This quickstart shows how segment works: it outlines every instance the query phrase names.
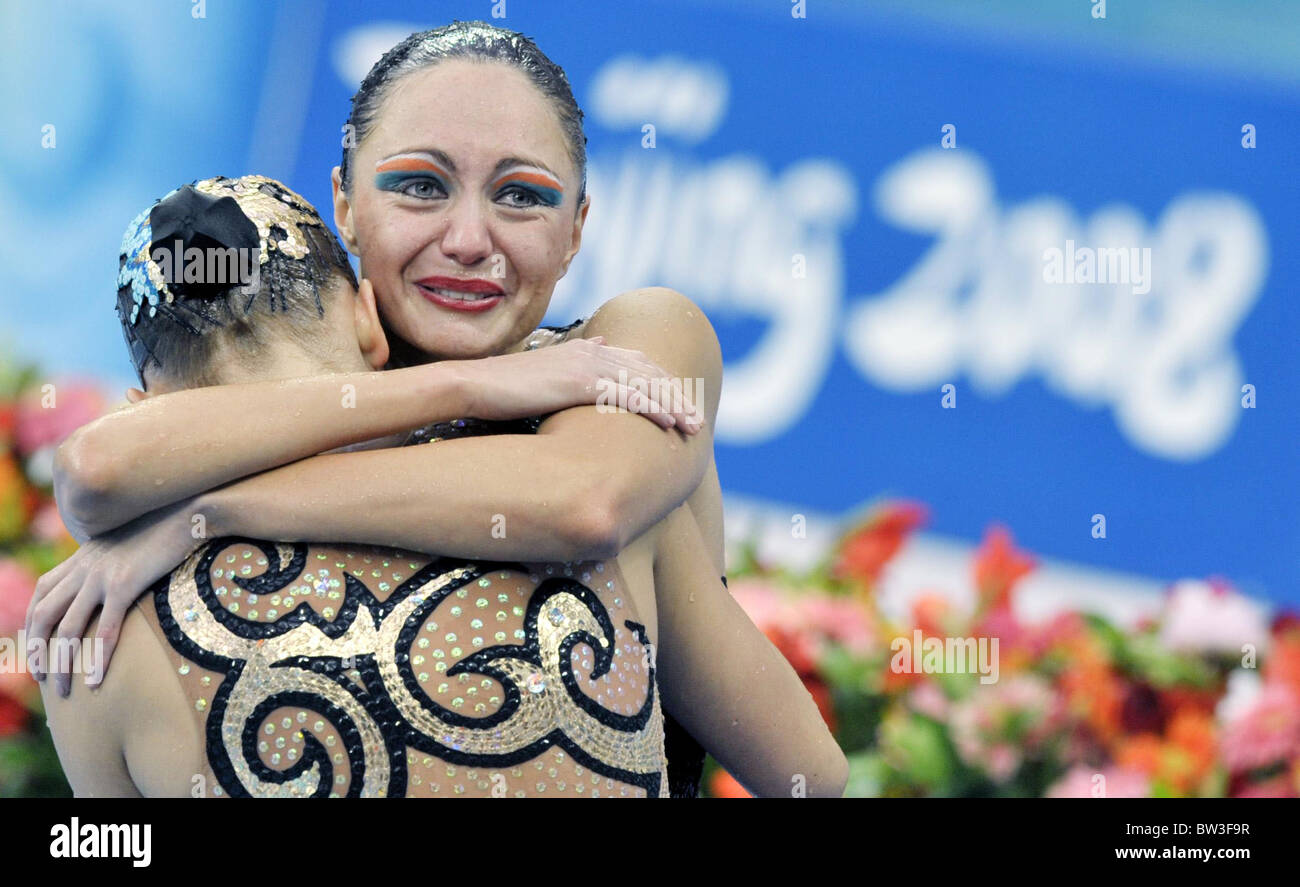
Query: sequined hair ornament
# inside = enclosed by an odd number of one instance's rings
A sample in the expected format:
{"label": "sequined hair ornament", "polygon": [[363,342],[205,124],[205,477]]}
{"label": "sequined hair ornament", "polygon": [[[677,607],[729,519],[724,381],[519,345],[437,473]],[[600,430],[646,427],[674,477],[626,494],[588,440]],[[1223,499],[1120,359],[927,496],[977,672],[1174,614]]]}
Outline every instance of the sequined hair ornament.
{"label": "sequined hair ornament", "polygon": [[288,291],[301,281],[313,288],[319,317],[325,315],[319,287],[336,270],[351,269],[341,249],[312,205],[281,183],[262,176],[249,176],[233,179],[215,176],[174,190],[133,219],[124,236],[119,258],[117,310],[132,361],[143,384],[143,369],[151,359],[161,367],[155,348],[170,323],[195,336],[202,336],[252,312],[259,298],[266,298],[270,312],[286,311]]}

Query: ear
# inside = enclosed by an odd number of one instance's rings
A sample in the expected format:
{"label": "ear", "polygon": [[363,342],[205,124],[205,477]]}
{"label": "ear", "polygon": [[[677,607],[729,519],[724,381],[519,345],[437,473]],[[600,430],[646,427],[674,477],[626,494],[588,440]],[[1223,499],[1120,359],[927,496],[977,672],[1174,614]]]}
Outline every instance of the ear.
{"label": "ear", "polygon": [[591,196],[587,193],[575,218],[571,238],[571,245],[564,258],[560,278],[564,277],[572,260],[580,248],[583,228],[590,206]]}
{"label": "ear", "polygon": [[331,178],[333,193],[334,221],[340,238],[346,249],[353,255],[359,255],[352,226],[352,218],[350,201],[345,190],[342,186],[341,169],[338,165],[332,169]]}
{"label": "ear", "polygon": [[133,404],[138,403],[146,399],[150,396],[147,392],[137,388],[131,387],[126,390],[125,395],[127,400]]}
{"label": "ear", "polygon": [[358,287],[354,303],[354,321],[358,344],[367,361],[373,369],[380,370],[387,364],[390,354],[390,348],[378,314],[373,288],[369,280],[362,279]]}

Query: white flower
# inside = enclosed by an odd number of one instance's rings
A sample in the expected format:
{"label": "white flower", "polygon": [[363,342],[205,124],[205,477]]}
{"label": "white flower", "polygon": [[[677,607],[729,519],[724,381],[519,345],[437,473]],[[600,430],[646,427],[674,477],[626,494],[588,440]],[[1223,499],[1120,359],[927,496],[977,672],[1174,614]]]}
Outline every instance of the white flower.
{"label": "white flower", "polygon": [[1269,642],[1269,627],[1264,608],[1232,590],[1197,580],[1183,580],[1173,586],[1166,602],[1160,630],[1160,641],[1170,649],[1191,652],[1217,652],[1241,654],[1245,645],[1252,645],[1257,654],[1263,655]]}

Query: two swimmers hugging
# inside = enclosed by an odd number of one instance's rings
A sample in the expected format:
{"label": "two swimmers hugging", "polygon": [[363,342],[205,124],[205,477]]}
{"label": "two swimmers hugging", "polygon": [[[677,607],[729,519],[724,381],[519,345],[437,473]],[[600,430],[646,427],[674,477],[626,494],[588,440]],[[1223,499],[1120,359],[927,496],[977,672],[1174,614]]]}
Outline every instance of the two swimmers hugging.
{"label": "two swimmers hugging", "polygon": [[[492,560],[471,561],[367,544],[335,545],[236,538],[220,521],[195,534],[195,519],[212,499],[193,496],[141,517],[119,530],[137,535],[152,564],[132,567],[154,585],[123,621],[116,667],[99,689],[68,697],[68,684],[42,688],[60,756],[78,794],[239,796],[486,795],[668,796],[671,782],[664,733],[676,728],[667,706],[746,784],[774,794],[801,777],[819,791],[838,751],[794,673],[723,589],[686,507],[667,518],[655,541],[654,580],[664,597],[622,572],[616,559],[544,563]],[[250,176],[209,179],[179,188],[136,218],[123,241],[117,306],[126,342],[146,392],[135,392],[136,407],[162,406],[168,393],[206,391],[189,418],[197,423],[238,423],[239,386],[337,373],[340,398],[383,396],[364,383],[388,363],[388,347],[369,283],[358,284],[344,252],[310,204],[276,181]],[[343,400],[300,405],[341,424],[338,450],[389,447],[463,433],[526,433],[513,422],[593,400],[597,382],[647,371],[642,357],[560,333],[544,351],[482,359],[517,364],[512,403],[491,408],[487,395],[422,414],[396,404],[379,426],[349,427]],[[56,579],[52,600],[98,567],[93,538]],[[244,270],[255,256],[257,273],[210,281],[208,257]],[[450,419],[459,413],[487,418],[472,432]],[[561,373],[538,371],[566,350]],[[671,607],[670,588],[695,606]],[[419,384],[415,367],[391,370]],[[433,423],[440,436],[411,434]]]}

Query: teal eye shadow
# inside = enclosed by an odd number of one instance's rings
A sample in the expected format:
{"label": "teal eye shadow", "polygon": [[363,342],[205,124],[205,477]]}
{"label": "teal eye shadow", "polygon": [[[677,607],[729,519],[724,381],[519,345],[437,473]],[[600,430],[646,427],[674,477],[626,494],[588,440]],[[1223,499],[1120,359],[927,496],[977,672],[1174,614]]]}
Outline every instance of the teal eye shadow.
{"label": "teal eye shadow", "polygon": [[445,183],[438,177],[428,172],[386,171],[375,174],[375,187],[380,190],[397,191],[412,181],[425,180],[433,180],[445,193],[446,189]]}
{"label": "teal eye shadow", "polygon": [[560,191],[544,186],[528,183],[516,182],[510,183],[510,187],[518,187],[536,196],[540,202],[548,206],[558,206],[562,201],[562,194]]}

